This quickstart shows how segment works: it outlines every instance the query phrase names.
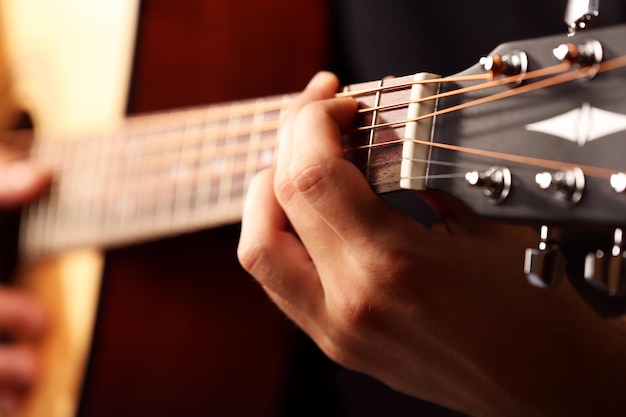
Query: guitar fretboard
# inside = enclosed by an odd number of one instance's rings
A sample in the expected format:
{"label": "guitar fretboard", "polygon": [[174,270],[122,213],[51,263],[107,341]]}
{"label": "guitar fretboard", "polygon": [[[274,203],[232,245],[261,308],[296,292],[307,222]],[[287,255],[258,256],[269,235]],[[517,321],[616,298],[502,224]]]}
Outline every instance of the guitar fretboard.
{"label": "guitar fretboard", "polygon": [[23,225],[22,246],[26,254],[33,255],[81,245],[112,246],[234,222],[240,219],[243,195],[249,181],[255,173],[273,164],[277,124],[281,113],[292,97],[284,96],[183,111],[130,118],[121,128],[102,136],[72,141],[42,140],[33,151],[32,157],[53,170],[55,181],[49,194],[29,209]]}
{"label": "guitar fretboard", "polygon": [[[293,94],[208,107],[129,118],[120,128],[96,137],[65,141],[45,140],[37,142],[31,156],[54,172],[54,184],[49,194],[28,209],[23,220],[21,242],[22,256],[31,257],[79,246],[113,247],[238,222],[241,218],[244,195],[250,181],[256,173],[274,163],[278,123],[281,115],[293,99]],[[374,130],[356,131],[345,141],[346,156],[360,166],[377,193],[399,189],[401,143],[404,128],[400,126]],[[362,108],[407,101],[410,87],[386,91],[383,98],[377,91],[357,96]],[[356,126],[368,126],[385,121],[406,119],[406,108],[394,108],[381,112],[364,112],[357,117]],[[345,91],[365,90],[379,85],[375,82],[348,87]],[[385,83],[402,85],[408,78],[398,78]],[[390,146],[371,146],[385,143]]]}

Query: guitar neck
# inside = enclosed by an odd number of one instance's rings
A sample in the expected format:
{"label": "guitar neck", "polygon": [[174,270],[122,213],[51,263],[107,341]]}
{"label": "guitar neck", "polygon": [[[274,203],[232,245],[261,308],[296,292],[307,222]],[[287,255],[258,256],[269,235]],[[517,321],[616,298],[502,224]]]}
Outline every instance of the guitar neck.
{"label": "guitar neck", "polygon": [[[241,219],[244,196],[252,176],[274,163],[279,118],[293,99],[294,94],[130,118],[119,128],[102,135],[78,140],[44,140],[36,143],[31,157],[54,172],[54,183],[49,193],[24,212],[20,245],[24,257],[32,257],[79,246],[112,247],[234,223]],[[375,190],[384,192],[398,189],[401,147],[400,138],[404,137],[404,127],[391,127],[386,129],[356,130],[346,142],[346,156],[360,166]],[[408,101],[410,86],[404,86],[409,76],[386,82],[391,88],[382,95],[375,90],[379,83],[358,84],[344,89],[344,95],[356,90],[361,107],[371,109],[383,103]],[[357,115],[356,125],[366,127],[383,121],[371,110]],[[406,109],[385,112],[385,123],[397,115],[399,121],[406,119]]]}
{"label": "guitar neck", "polygon": [[276,131],[281,114],[294,96],[282,96],[130,118],[120,128],[99,136],[77,140],[45,140],[35,144],[31,157],[54,172],[54,182],[49,194],[27,209],[23,217],[21,246],[23,257],[35,256],[79,246],[111,247],[235,222],[240,219],[244,194],[250,180],[256,172],[272,165],[276,143]]}

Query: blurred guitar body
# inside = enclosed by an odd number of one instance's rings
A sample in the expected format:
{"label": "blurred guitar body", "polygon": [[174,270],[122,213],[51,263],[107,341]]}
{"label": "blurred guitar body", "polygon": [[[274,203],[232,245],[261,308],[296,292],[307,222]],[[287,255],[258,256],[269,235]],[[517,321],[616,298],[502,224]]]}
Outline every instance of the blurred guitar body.
{"label": "blurred guitar body", "polygon": [[[235,255],[238,226],[227,227],[114,250],[103,254],[93,249],[23,267],[18,283],[33,290],[51,311],[54,319],[50,340],[42,346],[47,371],[25,414],[32,417],[109,416],[278,416],[286,399],[291,363],[294,359],[294,328],[271,303],[256,283],[239,268]],[[140,4],[127,0],[101,2],[78,0],[8,0],[2,4],[3,34],[7,41],[8,81],[12,82],[15,103],[31,115],[40,141],[51,134],[81,135],[116,122],[126,113],[140,113],[300,90],[313,73],[326,64],[327,6],[323,0],[292,2],[284,0],[251,1],[145,0]],[[78,87],[69,87],[78,72],[91,74]],[[63,68],[72,68],[72,74],[57,77]],[[137,35],[135,52],[124,42],[132,42]],[[15,112],[6,109],[6,119],[10,121]],[[45,60],[37,54],[46,50]],[[107,27],[102,21],[112,19]]]}

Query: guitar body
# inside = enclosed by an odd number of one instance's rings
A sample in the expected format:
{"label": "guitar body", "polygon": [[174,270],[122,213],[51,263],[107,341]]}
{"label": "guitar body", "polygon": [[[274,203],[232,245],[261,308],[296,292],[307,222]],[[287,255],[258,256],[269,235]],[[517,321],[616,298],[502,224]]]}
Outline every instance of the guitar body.
{"label": "guitar body", "polygon": [[[52,312],[54,324],[42,350],[47,370],[27,409],[26,416],[68,417],[72,416],[147,415],[275,416],[280,412],[293,354],[294,328],[268,300],[256,283],[240,269],[236,257],[237,226],[109,251],[104,258],[98,251],[83,251],[72,256],[51,259],[24,267],[19,282],[33,291]],[[141,6],[128,112],[135,113],[299,90],[325,60],[326,4],[315,0],[294,4],[283,0],[263,2],[222,2],[146,0]],[[3,3],[4,30],[8,35],[17,102],[28,111],[42,136],[76,136],[114,124],[123,116],[138,3],[126,0],[101,3],[76,0],[16,0]],[[48,23],[38,21],[31,12],[49,6]],[[51,47],[53,28],[64,27],[55,47]],[[80,72],[90,74],[81,85],[71,86]],[[94,45],[91,56],[78,48]],[[40,56],[46,48],[50,54],[42,64]],[[100,22],[113,17],[106,31]],[[86,54],[77,62],[76,52]],[[5,25],[10,21],[24,22],[16,25]]]}
{"label": "guitar body", "polygon": [[253,416],[278,416],[286,385],[291,356],[293,328],[262,292],[258,284],[241,270],[233,253],[236,247],[237,231],[234,226],[109,252],[107,256],[93,349],[79,416],[139,415],[160,416],[178,415]]}
{"label": "guitar body", "polygon": [[[80,412],[81,416],[140,415],[278,416],[285,396],[294,341],[294,328],[267,298],[260,287],[240,267],[235,256],[239,228],[234,226],[108,252],[93,353]],[[300,90],[315,70],[323,65],[325,11],[321,1],[309,1],[295,5],[282,0],[263,2],[223,2],[150,0],[142,3],[129,113],[140,113]],[[294,46],[284,49],[276,46],[286,41],[284,33],[289,33]],[[297,16],[306,11],[314,16],[303,26]],[[273,32],[268,27],[281,28]]]}
{"label": "guitar body", "polygon": [[[40,137],[53,136],[72,137],[118,123],[124,115],[125,99],[132,53],[132,42],[136,18],[137,3],[120,0],[104,3],[63,0],[52,2],[34,0],[1,2],[2,29],[7,77],[11,93],[5,102],[15,104],[13,108],[4,108],[8,124],[19,111],[26,111],[37,126],[36,135]],[[26,416],[70,416],[75,414],[90,345],[99,287],[102,257],[99,252],[87,249],[22,266],[16,283],[32,292],[50,314],[53,329],[39,348],[45,370],[24,411]]]}

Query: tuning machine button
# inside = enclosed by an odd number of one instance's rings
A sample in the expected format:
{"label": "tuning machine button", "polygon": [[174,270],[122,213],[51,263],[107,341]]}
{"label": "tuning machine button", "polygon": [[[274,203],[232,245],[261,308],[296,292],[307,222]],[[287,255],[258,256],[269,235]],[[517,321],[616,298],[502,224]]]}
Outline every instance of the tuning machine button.
{"label": "tuning machine button", "polygon": [[618,193],[624,193],[626,190],[626,173],[621,172],[617,172],[619,173],[612,174],[610,178],[610,184],[614,191]]}
{"label": "tuning machine button", "polygon": [[596,40],[589,40],[582,44],[564,43],[553,49],[553,54],[560,62],[567,62],[575,66],[584,67],[589,67],[588,77],[593,77],[597,73],[598,65],[603,61],[603,49],[601,43]]}
{"label": "tuning machine button", "polygon": [[585,257],[584,274],[584,278],[588,283],[612,296],[624,295],[626,293],[625,260],[626,254],[623,248],[623,233],[622,229],[618,228],[614,231],[613,245],[609,254],[599,250],[594,253],[590,253]]}
{"label": "tuning machine button", "polygon": [[553,231],[547,225],[542,225],[540,229],[540,242],[537,248],[528,248],[525,253],[524,270],[528,280],[534,286],[545,288],[553,288],[559,285],[562,280],[565,273],[565,258],[559,248]]}
{"label": "tuning machine button", "polygon": [[528,72],[528,58],[526,52],[515,50],[503,55],[495,54],[480,58],[479,62],[485,71],[491,72],[493,77],[506,76],[519,76],[518,84],[523,80],[523,76]]}
{"label": "tuning machine button", "polygon": [[508,195],[511,188],[511,174],[509,168],[498,166],[494,166],[482,172],[476,171],[471,171],[466,173],[465,178],[469,185],[482,188],[484,195],[496,202],[502,202]]}
{"label": "tuning machine button", "polygon": [[544,190],[552,190],[556,199],[568,205],[573,205],[579,202],[582,197],[585,186],[585,177],[582,169],[576,167],[567,170],[552,172],[543,172],[536,174],[535,181],[540,188]]}

